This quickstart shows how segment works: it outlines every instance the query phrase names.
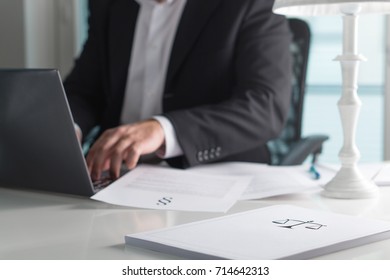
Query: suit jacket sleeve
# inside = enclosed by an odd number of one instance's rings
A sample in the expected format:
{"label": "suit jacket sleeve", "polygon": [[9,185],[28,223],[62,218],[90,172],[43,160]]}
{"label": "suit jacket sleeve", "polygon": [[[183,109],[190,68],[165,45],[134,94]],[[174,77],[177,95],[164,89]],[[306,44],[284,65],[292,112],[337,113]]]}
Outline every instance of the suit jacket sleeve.
{"label": "suit jacket sleeve", "polygon": [[[225,100],[215,103],[166,112],[165,114],[171,121],[176,131],[179,141],[184,153],[184,157],[170,161],[174,165],[192,166],[207,162],[222,161],[233,156],[242,154],[260,147],[264,148],[267,141],[278,136],[284,124],[290,103],[291,85],[291,58],[289,47],[291,38],[286,19],[271,12],[272,1],[255,1],[250,1],[240,22],[235,37],[234,54],[226,57],[229,61],[224,65],[232,65],[232,75],[224,78],[229,80],[230,89],[225,92]],[[199,70],[207,72],[207,68]]]}

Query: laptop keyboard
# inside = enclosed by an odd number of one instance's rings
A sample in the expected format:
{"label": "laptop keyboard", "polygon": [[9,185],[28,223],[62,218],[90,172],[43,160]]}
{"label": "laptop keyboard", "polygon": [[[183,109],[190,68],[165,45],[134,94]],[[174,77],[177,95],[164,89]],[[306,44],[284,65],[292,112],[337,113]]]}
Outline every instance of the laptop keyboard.
{"label": "laptop keyboard", "polygon": [[[95,181],[93,181],[93,185],[95,192],[97,192],[103,189],[115,181],[117,179],[112,179],[110,176],[108,171],[104,171],[102,174],[101,178]],[[120,177],[130,171],[125,167],[123,167],[121,168]]]}
{"label": "laptop keyboard", "polygon": [[94,189],[96,192],[101,190],[106,187],[114,181],[108,176],[103,176],[98,180],[94,181],[93,184]]}

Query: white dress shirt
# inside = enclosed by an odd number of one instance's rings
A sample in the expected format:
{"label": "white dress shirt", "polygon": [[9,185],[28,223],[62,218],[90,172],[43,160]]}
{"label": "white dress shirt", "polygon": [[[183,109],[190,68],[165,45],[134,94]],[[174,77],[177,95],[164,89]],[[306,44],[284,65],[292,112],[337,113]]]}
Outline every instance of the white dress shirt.
{"label": "white dress shirt", "polygon": [[140,8],[137,20],[127,80],[121,118],[122,123],[131,123],[147,119],[153,117],[160,123],[163,128],[165,136],[165,151],[164,158],[174,157],[183,154],[181,147],[178,143],[175,131],[170,121],[166,118],[158,115],[162,113],[162,98],[170,55],[177,28],[186,2],[186,0],[169,0],[159,3],[155,0],[134,0],[139,3]]}

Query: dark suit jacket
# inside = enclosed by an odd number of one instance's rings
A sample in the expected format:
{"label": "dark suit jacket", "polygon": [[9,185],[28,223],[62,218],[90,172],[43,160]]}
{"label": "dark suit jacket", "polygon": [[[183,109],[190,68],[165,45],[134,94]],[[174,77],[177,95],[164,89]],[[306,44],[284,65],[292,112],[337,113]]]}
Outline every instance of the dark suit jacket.
{"label": "dark suit jacket", "polygon": [[[178,28],[168,68],[163,98],[163,114],[172,122],[185,156],[169,160],[172,165],[183,166],[192,166],[202,163],[233,160],[239,161],[268,162],[269,156],[265,143],[278,135],[286,118],[290,100],[290,85],[291,59],[289,50],[290,34],[286,19],[271,12],[273,1],[267,0],[188,0]],[[119,124],[136,20],[139,8],[138,4],[131,0],[90,0],[89,36],[82,53],[64,84],[75,120],[85,133],[95,125],[100,125],[103,130]]]}

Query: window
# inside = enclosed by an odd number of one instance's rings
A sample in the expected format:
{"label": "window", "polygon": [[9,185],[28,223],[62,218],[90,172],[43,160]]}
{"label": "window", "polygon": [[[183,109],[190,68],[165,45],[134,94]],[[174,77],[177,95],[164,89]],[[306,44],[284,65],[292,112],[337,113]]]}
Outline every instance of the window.
{"label": "window", "polygon": [[88,8],[88,1],[86,0],[79,0],[77,3],[77,8],[78,26],[77,31],[78,29],[77,36],[77,54],[79,54],[87,37],[88,33],[88,17],[89,13]]}

